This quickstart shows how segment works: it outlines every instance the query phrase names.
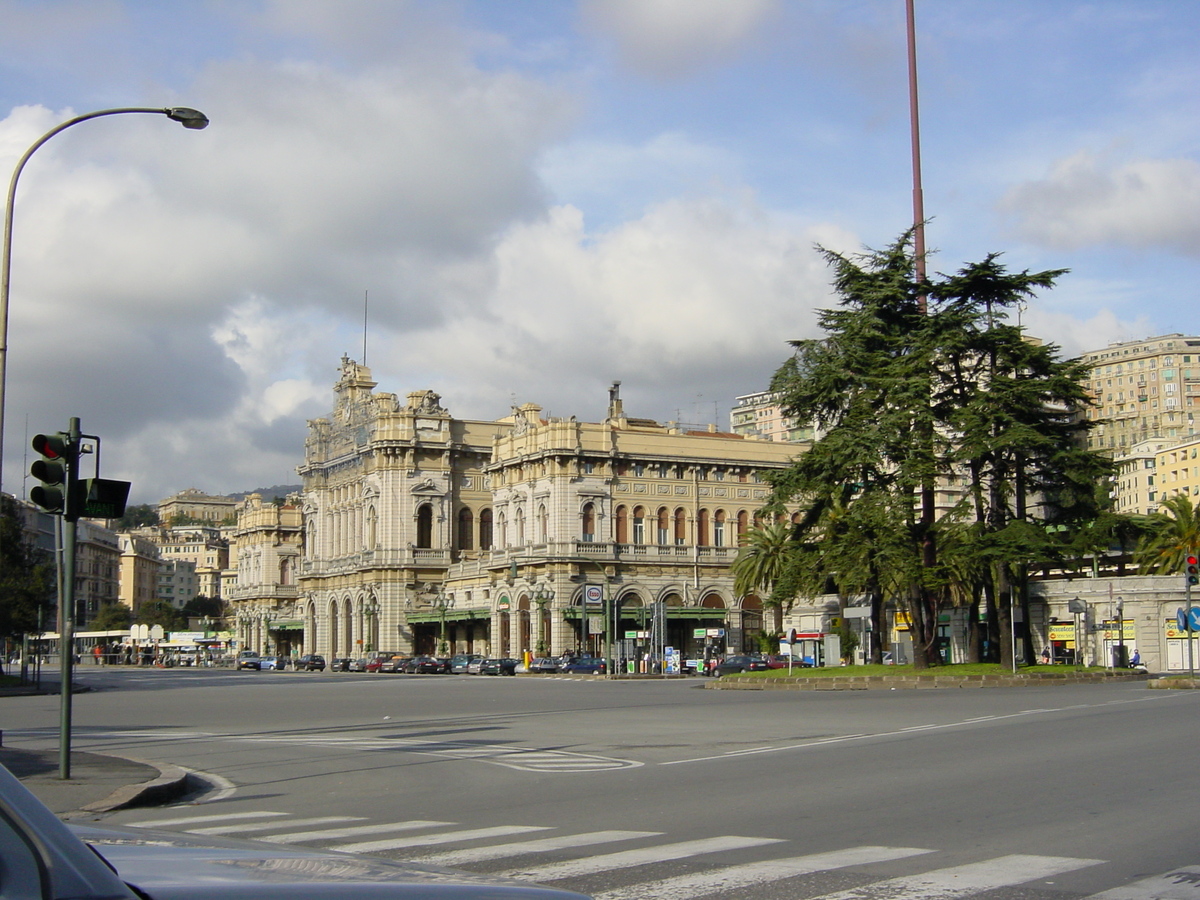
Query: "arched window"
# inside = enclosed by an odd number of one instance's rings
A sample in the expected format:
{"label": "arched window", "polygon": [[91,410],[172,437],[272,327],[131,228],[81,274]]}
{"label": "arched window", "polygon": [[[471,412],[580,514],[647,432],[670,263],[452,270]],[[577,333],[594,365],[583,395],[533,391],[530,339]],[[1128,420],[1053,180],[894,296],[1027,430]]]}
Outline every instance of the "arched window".
{"label": "arched window", "polygon": [[480,511],[479,518],[479,546],[481,550],[488,550],[492,549],[493,543],[493,514],[491,508],[486,508]]}
{"label": "arched window", "polygon": [[589,502],[584,505],[582,512],[582,540],[585,542],[595,542],[595,508],[593,504]]}
{"label": "arched window", "polygon": [[544,504],[539,504],[537,515],[537,526],[538,534],[537,539],[539,543],[545,543],[548,539],[548,517],[546,508]]}
{"label": "arched window", "polygon": [[525,543],[525,521],[523,509],[518,507],[514,516],[515,532],[515,540],[516,546],[523,546]]}
{"label": "arched window", "polygon": [[746,510],[740,510],[737,515],[737,539],[736,543],[740,545],[748,530],[749,516]]}
{"label": "arched window", "polygon": [[502,512],[498,514],[496,523],[497,527],[498,545],[503,548],[509,546],[508,539],[505,514]]}
{"label": "arched window", "polygon": [[725,534],[726,514],[724,510],[719,510],[714,514],[713,523],[713,546],[718,547],[726,547]]}
{"label": "arched window", "polygon": [[696,543],[700,546],[710,546],[709,541],[709,530],[710,514],[707,509],[700,509],[698,518]]}
{"label": "arched window", "polygon": [[279,560],[279,585],[289,585],[293,584],[293,561],[291,557],[285,557]]}
{"label": "arched window", "polygon": [[462,551],[469,551],[473,549],[473,530],[474,522],[471,510],[464,506],[459,512],[457,533],[458,549]]}
{"label": "arched window", "polygon": [[659,546],[667,546],[670,542],[670,529],[671,519],[670,514],[667,508],[664,507],[659,509],[657,516],[657,530],[656,541]]}
{"label": "arched window", "polygon": [[621,544],[628,543],[629,539],[628,529],[629,525],[628,520],[628,509],[623,505],[616,508],[616,530],[615,539],[616,543]]}
{"label": "arched window", "polygon": [[686,543],[687,525],[686,512],[682,507],[676,509],[674,516],[674,543],[677,545],[682,545]]}
{"label": "arched window", "polygon": [[433,514],[432,505],[424,504],[417,509],[417,534],[416,547],[421,548],[432,548],[433,530]]}
{"label": "arched window", "polygon": [[645,511],[644,507],[638,506],[633,510],[633,534],[632,541],[634,545],[645,545]]}

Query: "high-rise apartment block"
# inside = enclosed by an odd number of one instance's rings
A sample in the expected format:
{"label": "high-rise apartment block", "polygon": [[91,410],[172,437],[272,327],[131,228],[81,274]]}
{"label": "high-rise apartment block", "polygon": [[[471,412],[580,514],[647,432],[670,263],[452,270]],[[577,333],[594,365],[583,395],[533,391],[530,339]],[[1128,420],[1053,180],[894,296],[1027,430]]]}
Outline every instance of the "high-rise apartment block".
{"label": "high-rise apartment block", "polygon": [[1158,438],[1179,442],[1198,433],[1196,417],[1200,410],[1200,337],[1180,334],[1170,334],[1143,340],[1113,343],[1106,348],[1085,353],[1080,358],[1091,370],[1087,386],[1096,400],[1096,406],[1086,412],[1088,418],[1100,422],[1089,435],[1088,447],[1118,458],[1131,452],[1137,443]]}

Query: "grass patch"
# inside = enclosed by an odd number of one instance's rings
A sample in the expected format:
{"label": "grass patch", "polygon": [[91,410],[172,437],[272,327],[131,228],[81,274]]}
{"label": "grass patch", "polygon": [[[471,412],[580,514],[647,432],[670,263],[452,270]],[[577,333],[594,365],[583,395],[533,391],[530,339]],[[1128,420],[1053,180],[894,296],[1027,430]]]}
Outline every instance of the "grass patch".
{"label": "grass patch", "polygon": [[[859,665],[840,667],[792,668],[791,677],[837,678],[842,677],[890,676],[910,676],[925,677],[948,676],[991,675],[1011,676],[1011,667],[992,663],[972,663],[941,666],[919,670],[911,665]],[[1063,665],[1018,666],[1017,675],[1066,676],[1082,672],[1102,672],[1108,670],[1104,667],[1079,667]],[[747,673],[735,677],[760,678],[789,678],[788,670],[784,668],[760,672]]]}

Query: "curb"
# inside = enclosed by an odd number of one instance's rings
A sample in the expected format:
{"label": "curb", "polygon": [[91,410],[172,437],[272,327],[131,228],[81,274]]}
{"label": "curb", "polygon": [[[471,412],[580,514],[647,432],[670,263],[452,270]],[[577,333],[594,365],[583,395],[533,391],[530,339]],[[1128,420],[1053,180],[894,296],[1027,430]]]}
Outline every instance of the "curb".
{"label": "curb", "polygon": [[190,775],[185,769],[172,765],[162,765],[131,757],[120,757],[129,761],[153,767],[159,770],[160,776],[140,784],[128,785],[120,788],[104,799],[81,807],[81,812],[104,813],[132,807],[162,804],[178,798],[194,789]]}

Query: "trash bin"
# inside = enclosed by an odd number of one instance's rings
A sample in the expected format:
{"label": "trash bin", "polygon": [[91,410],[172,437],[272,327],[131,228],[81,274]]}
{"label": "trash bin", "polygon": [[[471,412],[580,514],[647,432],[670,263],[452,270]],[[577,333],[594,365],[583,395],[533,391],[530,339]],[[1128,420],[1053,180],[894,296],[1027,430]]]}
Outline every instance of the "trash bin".
{"label": "trash bin", "polygon": [[1116,668],[1129,668],[1129,658],[1128,647],[1124,645],[1112,646],[1112,657],[1113,661],[1112,665]]}

